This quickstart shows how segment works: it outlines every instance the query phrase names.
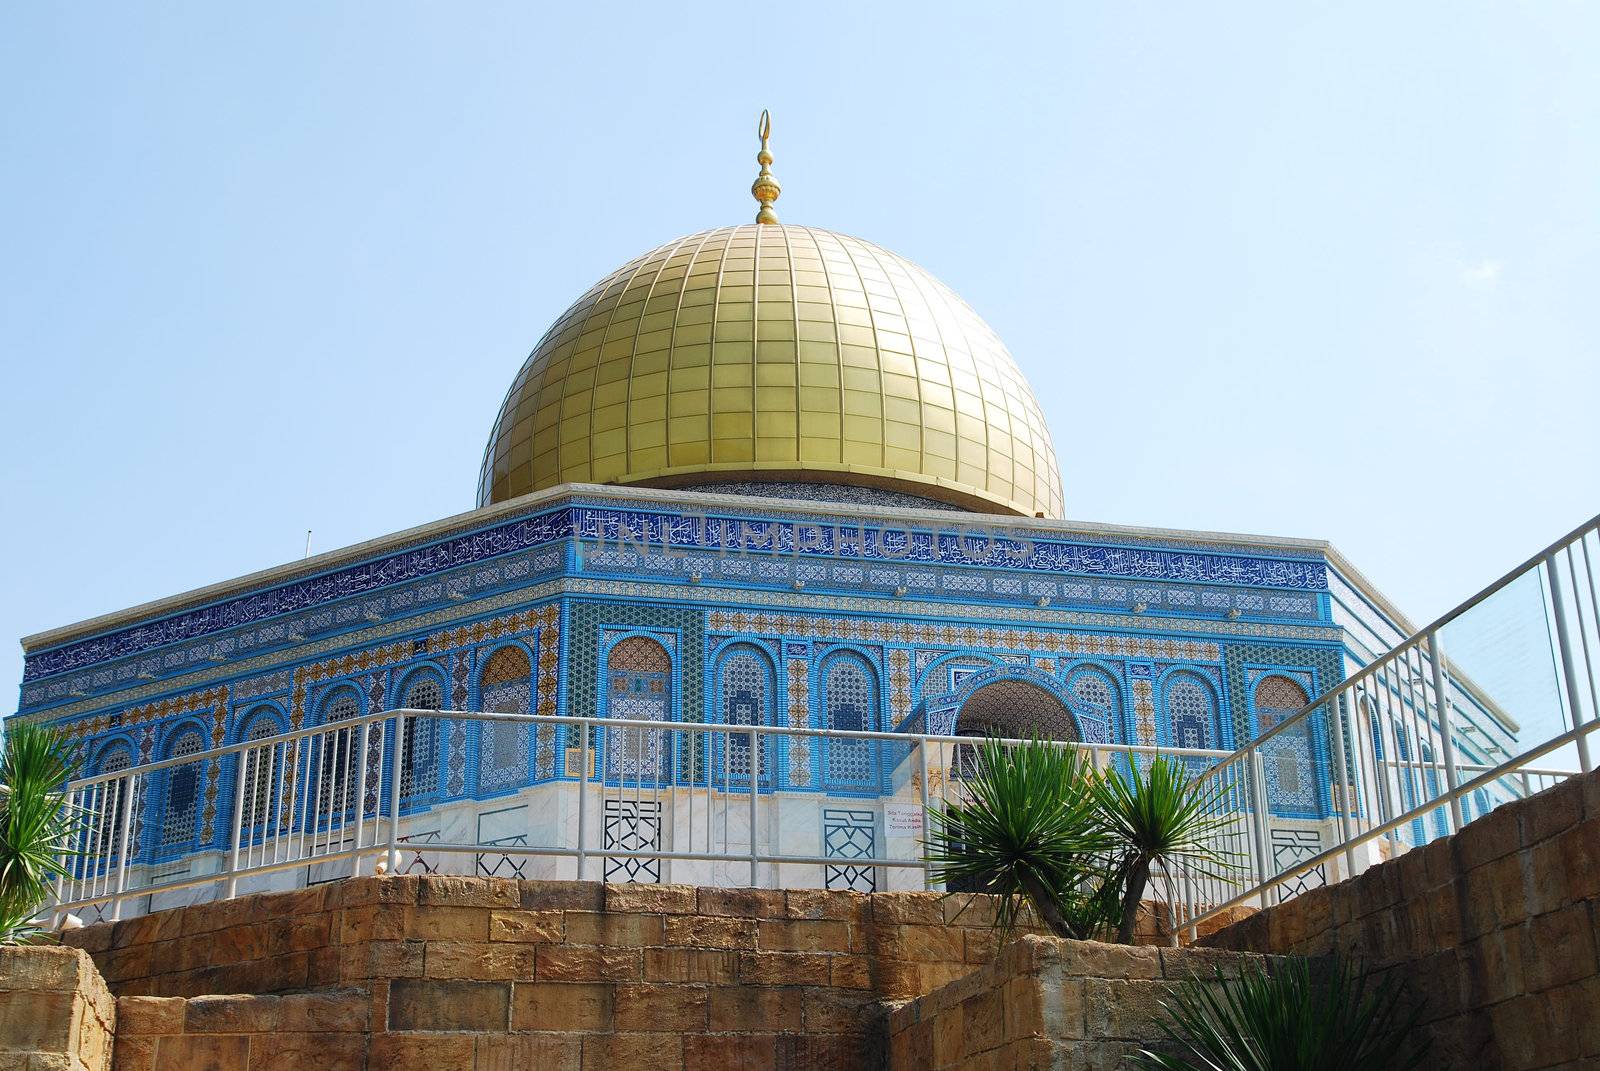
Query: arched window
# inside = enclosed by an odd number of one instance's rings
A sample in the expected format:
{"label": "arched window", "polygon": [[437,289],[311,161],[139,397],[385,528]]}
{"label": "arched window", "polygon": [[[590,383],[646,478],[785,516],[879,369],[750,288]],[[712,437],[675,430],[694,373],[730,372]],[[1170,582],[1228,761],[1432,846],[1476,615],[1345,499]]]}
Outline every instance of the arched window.
{"label": "arched window", "polygon": [[[314,755],[312,767],[316,772],[318,813],[325,816],[343,812],[348,805],[355,789],[356,772],[355,751],[357,744],[354,732],[347,728],[323,733],[311,738]],[[361,697],[354,687],[343,684],[327,694],[322,705],[322,724],[329,726],[356,718],[361,714]]]}
{"label": "arched window", "polygon": [[[1071,712],[1057,695],[1037,683],[1020,679],[1001,679],[978,687],[963,703],[955,721],[955,735],[977,737],[995,736],[1007,739],[1026,739],[1033,738],[1073,741],[1080,737]],[[978,770],[977,745],[957,745],[952,769],[957,777],[972,777]]]}
{"label": "arched window", "polygon": [[[438,785],[440,719],[429,717],[412,717],[406,719],[402,750],[401,790],[403,798],[416,799],[433,795]],[[433,670],[420,670],[407,679],[401,697],[401,706],[408,709],[429,710],[443,710],[445,692],[442,678]]]}
{"label": "arched window", "polygon": [[[495,790],[518,786],[526,780],[532,726],[528,724],[480,722],[479,745],[479,787],[483,790]],[[479,680],[480,707],[485,713],[530,714],[532,709],[532,686],[531,665],[527,653],[519,646],[504,646],[495,651],[485,662]]]}
{"label": "arched window", "polygon": [[[1311,757],[1310,720],[1305,719],[1282,731],[1261,745],[1266,774],[1268,799],[1272,810],[1277,813],[1314,814],[1317,806],[1317,788]],[[1255,685],[1253,704],[1257,736],[1274,728],[1303,710],[1310,701],[1305,687],[1292,678],[1279,674],[1271,674],[1261,678]]]}
{"label": "arched window", "polygon": [[[202,771],[200,762],[189,762],[167,769],[166,804],[162,826],[162,845],[168,847],[193,843],[197,832],[197,820],[202,784]],[[204,750],[204,737],[198,728],[190,727],[180,730],[169,745],[166,757],[173,758],[194,755]]]}
{"label": "arched window", "polygon": [[[670,721],[672,711],[672,659],[665,647],[653,638],[636,636],[623,639],[610,649],[607,656],[607,716],[616,719]],[[666,732],[661,730],[620,729],[607,731],[607,777],[630,779],[666,779],[670,762]]]}
{"label": "arched window", "polygon": [[[826,728],[845,731],[870,731],[879,729],[877,714],[878,690],[875,670],[861,656],[850,652],[841,652],[828,657],[821,672],[822,688],[821,704]],[[846,740],[824,739],[824,775],[832,787],[857,791],[876,790],[878,783],[875,742],[865,740]]]}
{"label": "arched window", "polygon": [[1083,667],[1074,671],[1069,680],[1068,693],[1085,741],[1107,743],[1114,739],[1113,727],[1119,724],[1121,715],[1120,690],[1108,673],[1096,667]]}
{"label": "arched window", "polygon": [[[718,720],[729,726],[770,725],[773,721],[774,675],[770,658],[753,646],[741,645],[730,649],[721,659]],[[730,733],[726,737],[726,745],[720,766],[720,776],[730,783],[742,781],[746,786],[751,773],[751,751],[749,734]],[[770,742],[767,735],[761,735],[756,745],[761,780],[770,783]]]}
{"label": "arched window", "polygon": [[[130,794],[135,796],[131,820],[130,844],[138,844],[140,813],[139,801],[141,778],[128,778],[102,782],[84,803],[92,813],[99,813],[100,819],[87,833],[86,853],[98,857],[98,865],[103,869],[113,864],[120,858],[123,823],[130,804]],[[123,772],[134,765],[132,749],[125,742],[114,742],[102,748],[94,760],[95,774],[110,774]]]}
{"label": "arched window", "polygon": [[1217,710],[1213,691],[1208,683],[1197,674],[1180,670],[1167,679],[1165,690],[1165,703],[1172,745],[1179,748],[1216,749],[1219,745]]}
{"label": "arched window", "polygon": [[[244,828],[253,828],[266,822],[269,815],[269,796],[280,777],[279,748],[275,746],[249,749],[238,753],[238,762],[244,778],[241,812],[241,823]],[[245,729],[241,736],[241,742],[259,741],[282,732],[282,727],[271,709],[260,709],[247,720]]]}

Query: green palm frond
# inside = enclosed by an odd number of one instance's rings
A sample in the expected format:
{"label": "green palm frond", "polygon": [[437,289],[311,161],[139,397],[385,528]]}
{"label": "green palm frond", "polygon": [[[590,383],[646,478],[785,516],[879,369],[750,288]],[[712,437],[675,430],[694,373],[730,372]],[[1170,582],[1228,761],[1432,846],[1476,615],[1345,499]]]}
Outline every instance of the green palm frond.
{"label": "green palm frond", "polygon": [[999,897],[997,925],[1010,931],[1024,902],[1031,903],[1043,921],[1061,936],[1083,937],[1105,921],[1104,890],[1113,875],[1107,865],[1114,843],[1098,819],[1093,769],[1076,750],[1034,739],[1010,746],[993,737],[975,742],[975,774],[963,781],[964,797],[931,811],[927,846],[933,880],[974,886]]}
{"label": "green palm frond", "polygon": [[64,736],[56,730],[28,724],[9,725],[0,755],[0,943],[14,943],[38,936],[30,921],[49,894],[52,881],[60,874],[82,825],[82,815],[66,800],[65,785],[75,775],[76,763],[69,755]]}
{"label": "green palm frond", "polygon": [[1184,982],[1164,1003],[1167,1052],[1142,1051],[1136,1065],[1154,1071],[1342,1071],[1355,1067],[1365,1071],[1408,1071],[1422,1063],[1428,1048],[1415,1032],[1421,1010],[1408,1002],[1398,982],[1391,977],[1373,986],[1367,976],[1345,963],[1335,963],[1325,979],[1314,979],[1306,961],[1295,957],[1279,964],[1269,973],[1256,969],[1231,978],[1218,973],[1212,980]]}

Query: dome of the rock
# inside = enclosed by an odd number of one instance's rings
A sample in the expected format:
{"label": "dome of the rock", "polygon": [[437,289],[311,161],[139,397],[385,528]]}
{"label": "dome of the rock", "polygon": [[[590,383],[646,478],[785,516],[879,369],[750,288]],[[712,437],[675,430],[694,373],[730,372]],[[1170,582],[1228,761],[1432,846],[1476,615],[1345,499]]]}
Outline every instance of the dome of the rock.
{"label": "dome of the rock", "polygon": [[477,499],[482,506],[565,483],[586,482],[669,487],[785,482],[879,488],[983,512],[1061,516],[1063,502],[1056,458],[1037,400],[1005,346],[983,320],[950,289],[906,259],[857,238],[809,227],[755,223],[700,232],[665,244],[621,266],[578,299],[552,326],[520,369],[506,397],[485,453]]}

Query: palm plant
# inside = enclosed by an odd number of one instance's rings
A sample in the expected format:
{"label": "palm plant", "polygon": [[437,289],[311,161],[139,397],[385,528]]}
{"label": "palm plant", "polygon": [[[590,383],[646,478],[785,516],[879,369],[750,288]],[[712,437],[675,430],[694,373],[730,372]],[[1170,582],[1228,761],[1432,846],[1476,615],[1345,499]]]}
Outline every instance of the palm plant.
{"label": "palm plant", "polygon": [[80,828],[80,814],[66,799],[65,785],[76,773],[76,762],[68,757],[63,736],[56,730],[26,723],[8,727],[0,756],[0,944],[15,944],[37,939],[42,933],[32,920],[47,896]]}
{"label": "palm plant", "polygon": [[1351,1067],[1369,1071],[1406,1071],[1421,1064],[1428,1046],[1415,1032],[1421,1009],[1408,1007],[1399,984],[1393,977],[1371,986],[1368,977],[1345,963],[1335,963],[1326,978],[1314,981],[1305,959],[1291,958],[1269,972],[1255,970],[1230,979],[1218,973],[1214,980],[1184,982],[1164,1004],[1166,1015],[1162,1025],[1171,1053],[1140,1052],[1136,1064],[1152,1071],[1342,1071]]}
{"label": "palm plant", "polygon": [[1132,943],[1140,904],[1154,867],[1159,865],[1168,876],[1182,869],[1208,876],[1221,876],[1235,865],[1231,854],[1213,846],[1219,835],[1235,818],[1216,805],[1226,786],[1214,781],[1208,787],[1191,779],[1184,761],[1157,755],[1141,769],[1135,760],[1126,771],[1114,771],[1093,780],[1092,791],[1100,820],[1118,845],[1122,895],[1118,941]]}
{"label": "palm plant", "polygon": [[1116,917],[1116,871],[1108,865],[1115,845],[1097,814],[1094,770],[1076,750],[1034,739],[1010,746],[991,736],[974,744],[974,774],[964,780],[965,796],[931,812],[927,847],[933,880],[976,888],[998,896],[996,925],[1009,932],[1023,904],[1030,904],[1041,921],[1057,936],[1080,938],[1091,936]]}

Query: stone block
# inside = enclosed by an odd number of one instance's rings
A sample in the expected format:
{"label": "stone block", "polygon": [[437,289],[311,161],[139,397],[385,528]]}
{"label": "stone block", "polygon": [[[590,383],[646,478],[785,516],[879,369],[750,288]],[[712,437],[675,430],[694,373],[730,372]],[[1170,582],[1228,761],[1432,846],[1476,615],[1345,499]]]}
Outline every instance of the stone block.
{"label": "stone block", "polygon": [[371,905],[346,909],[340,913],[340,943],[346,945],[364,942],[402,940],[407,937],[407,910],[390,905]]}
{"label": "stone block", "polygon": [[488,913],[488,940],[527,943],[559,943],[565,940],[565,914],[557,910],[499,910]]}
{"label": "stone block", "polygon": [[1570,778],[1536,794],[1523,806],[1522,815],[1523,845],[1529,846],[1535,845],[1567,829],[1581,821],[1584,816],[1583,795],[1584,785],[1581,778]]}
{"label": "stone block", "polygon": [[116,1071],[154,1071],[156,1051],[159,1038],[155,1036],[124,1036],[119,1032],[114,1044],[112,1065]]}
{"label": "stone block", "polygon": [[1044,1008],[1044,987],[1041,979],[1036,976],[1009,977],[1000,988],[1000,993],[1003,1016],[1002,1038],[1011,1039],[1045,1035]]}
{"label": "stone block", "polygon": [[1521,807],[1514,803],[1504,805],[1465,825],[1454,838],[1458,860],[1463,870],[1471,870],[1501,858],[1517,850],[1522,844],[1519,818]]}
{"label": "stone block", "polygon": [[969,1057],[996,1049],[1002,1043],[1004,1034],[1004,1011],[1001,991],[990,990],[970,997],[963,1001],[959,1009],[962,1022],[962,1055]]}
{"label": "stone block", "polygon": [[173,997],[129,996],[117,999],[117,1031],[119,1035],[154,1035],[182,1033],[184,1029],[187,1002],[182,998]]}
{"label": "stone block", "polygon": [[75,993],[67,991],[50,991],[44,992],[18,990],[0,992],[0,1051],[27,1051],[66,1052],[70,1043],[74,1017]]}
{"label": "stone block", "polygon": [[1154,947],[1132,946],[1089,941],[1060,941],[1060,961],[1067,972],[1076,976],[1118,979],[1150,979],[1162,977],[1162,950]]}
{"label": "stone block", "polygon": [[511,1036],[481,1036],[477,1038],[475,1071],[579,1071],[581,1064],[581,1038],[560,1033]]}
{"label": "stone block", "polygon": [[794,1032],[802,1029],[802,1007],[795,990],[744,986],[720,986],[709,989],[708,1028],[712,1033],[775,1033]]}
{"label": "stone block", "polygon": [[638,883],[634,884],[604,884],[604,910],[609,913],[675,914],[694,914],[697,910],[697,889],[693,886]]}
{"label": "stone block", "polygon": [[835,920],[764,920],[759,923],[756,945],[763,950],[813,952],[848,952],[851,948],[851,932],[848,923]]}
{"label": "stone block", "polygon": [[742,983],[760,985],[828,985],[831,963],[828,955],[790,952],[746,952],[739,952],[738,977]]}
{"label": "stone block", "polygon": [[370,995],[365,991],[353,989],[282,995],[279,999],[279,1030],[301,1033],[334,1033],[367,1031],[369,1022]]}
{"label": "stone block", "polygon": [[870,916],[870,898],[865,894],[854,892],[808,889],[790,889],[785,892],[785,917],[799,919],[829,919],[848,922],[855,926],[865,924]]}
{"label": "stone block", "polygon": [[81,979],[94,976],[96,972],[89,955],[77,949],[46,945],[0,947],[0,988],[42,991],[72,991],[78,987]]}
{"label": "stone block", "polygon": [[464,1071],[473,1067],[474,1055],[474,1037],[469,1034],[413,1034],[392,1033],[375,1035],[370,1040],[367,1067],[387,1071]]}
{"label": "stone block", "polygon": [[[489,939],[489,921],[491,912],[480,907],[452,907],[428,905],[405,908],[403,914],[404,923],[402,936],[408,939],[428,941],[484,941]],[[395,935],[385,933],[384,938],[391,938]]]}
{"label": "stone block", "polygon": [[60,940],[64,946],[78,948],[92,955],[109,950],[112,945],[114,924],[103,923],[83,927],[76,930],[68,930],[61,933]]}
{"label": "stone block", "polygon": [[846,989],[874,989],[873,974],[873,960],[867,956],[851,955],[833,956],[830,963],[830,984],[835,987]]}
{"label": "stone block", "polygon": [[703,915],[719,915],[755,918],[782,918],[785,910],[783,890],[746,888],[722,888],[702,887],[698,889],[697,912]]}
{"label": "stone block", "polygon": [[[674,1035],[659,1033],[635,1034],[612,1033],[584,1036],[581,1057],[583,1071],[612,1071],[616,1069],[640,1067],[655,1071],[682,1071],[685,1042]],[[728,1038],[713,1039],[701,1034],[701,1040],[728,1044]],[[764,1065],[752,1064],[746,1066],[759,1067]]]}
{"label": "stone block", "polygon": [[[1561,833],[1554,842],[1559,846],[1560,860],[1560,876],[1564,884],[1566,898],[1571,901],[1600,899],[1600,815],[1584,821]],[[1600,778],[1590,774],[1590,779],[1600,785]]]}
{"label": "stone block", "polygon": [[663,918],[659,915],[608,912],[600,913],[570,911],[565,913],[565,927],[566,941],[573,945],[600,945],[620,947],[654,946],[663,944]]}
{"label": "stone block", "polygon": [[[758,945],[756,940],[758,921],[754,919],[728,916],[700,916],[687,915],[666,917],[662,935],[664,944],[697,948],[754,949]],[[776,923],[759,922],[763,926]]]}
{"label": "stone block", "polygon": [[1162,1015],[1160,1002],[1172,989],[1171,983],[1153,980],[1130,980],[1088,979],[1083,983],[1086,1018],[1086,1036],[1093,1038],[1141,1040],[1160,1036],[1158,1022]]}
{"label": "stone block", "polygon": [[876,893],[871,899],[872,921],[876,924],[944,925],[945,921],[944,908],[944,894],[932,893]]}
{"label": "stone block", "polygon": [[614,948],[599,946],[551,946],[539,945],[535,975],[539,981],[562,981],[585,982],[596,981],[629,982],[642,980],[643,958],[640,949]]}
{"label": "stone block", "polygon": [[340,980],[346,984],[379,979],[423,976],[425,943],[415,941],[384,941],[342,947],[340,955]]}
{"label": "stone block", "polygon": [[335,885],[337,902],[330,898],[327,906],[347,908],[383,904],[414,904],[418,902],[419,877],[412,875],[352,877]]}
{"label": "stone block", "polygon": [[566,910],[599,911],[604,910],[607,885],[599,882],[522,880],[518,883],[520,904],[523,909],[540,911],[551,910]]}
{"label": "stone block", "polygon": [[292,916],[273,920],[267,924],[267,955],[277,955],[297,951],[306,951],[326,947],[331,943],[334,915],[328,911],[309,915]]}
{"label": "stone block", "polygon": [[1521,926],[1501,931],[1494,931],[1464,945],[1458,966],[1465,976],[1466,999],[1469,1006],[1482,1007],[1512,998],[1524,991],[1522,960],[1523,938]]}
{"label": "stone block", "polygon": [[501,942],[468,942],[441,941],[425,943],[423,975],[428,978],[491,980],[533,979],[535,971],[536,948],[540,946]]}
{"label": "stone block", "polygon": [[273,1034],[251,1037],[249,1045],[249,1071],[303,1071],[313,1068],[317,1071],[365,1071],[368,1041],[364,1035],[353,1033],[309,1033],[281,1031]]}
{"label": "stone block", "polygon": [[879,924],[876,928],[873,951],[880,957],[918,962],[941,961],[965,964],[965,932],[962,928],[939,925]]}
{"label": "stone block", "polygon": [[519,908],[523,905],[519,883],[510,879],[474,877],[435,874],[418,877],[418,904],[455,907],[499,908]]}
{"label": "stone block", "polygon": [[190,998],[186,1003],[185,1028],[186,1033],[244,1034],[269,1032],[278,1029],[278,997],[265,995],[207,995]]}
{"label": "stone block", "polygon": [[503,982],[423,979],[401,979],[391,982],[388,1003],[387,1026],[390,1031],[505,1031],[510,1021],[511,986]]}
{"label": "stone block", "polygon": [[211,964],[216,965],[238,964],[262,958],[267,955],[268,935],[267,924],[234,925],[209,934],[211,945]]}
{"label": "stone block", "polygon": [[878,1017],[878,1009],[870,994],[858,991],[838,990],[830,988],[804,989],[799,996],[802,1009],[802,1019],[805,1032],[813,1034],[860,1033]]}
{"label": "stone block", "polygon": [[655,982],[694,983],[721,985],[732,985],[738,978],[738,956],[734,951],[673,948],[649,948],[644,950],[643,966],[645,980]]}
{"label": "stone block", "polygon": [[155,1071],[246,1071],[248,1066],[249,1038],[241,1035],[186,1035],[162,1036],[157,1039],[154,1060]]}
{"label": "stone block", "polygon": [[706,987],[679,985],[642,984],[623,984],[615,988],[614,1023],[617,1030],[625,1032],[643,1032],[666,1031],[681,1033],[704,1032],[708,1016],[708,993]]}
{"label": "stone block", "polygon": [[1573,904],[1559,910],[1535,917],[1525,929],[1522,956],[1526,992],[1536,994],[1551,988],[1595,976],[1597,969],[1594,933],[1587,905]]}
{"label": "stone block", "polygon": [[512,987],[511,1028],[518,1031],[572,1031],[603,1032],[613,1029],[614,987],[608,983],[536,982],[519,982]]}
{"label": "stone block", "polygon": [[683,1041],[682,1065],[683,1071],[747,1071],[754,1068],[771,1068],[779,1066],[777,1054],[777,1040],[773,1035],[735,1035],[686,1037]]}

